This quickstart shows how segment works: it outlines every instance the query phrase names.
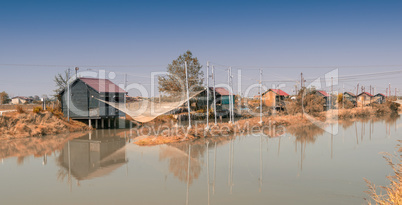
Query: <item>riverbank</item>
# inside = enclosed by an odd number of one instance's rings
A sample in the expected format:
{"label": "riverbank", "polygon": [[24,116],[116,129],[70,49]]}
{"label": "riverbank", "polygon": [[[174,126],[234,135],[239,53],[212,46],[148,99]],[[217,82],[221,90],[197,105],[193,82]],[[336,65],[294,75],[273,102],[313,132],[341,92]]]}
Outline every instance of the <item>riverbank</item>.
{"label": "riverbank", "polygon": [[314,127],[317,132],[322,131],[326,127],[334,123],[341,122],[347,124],[351,121],[368,119],[376,121],[381,119],[385,119],[391,115],[398,115],[398,112],[393,112],[382,107],[367,107],[363,108],[343,109],[318,113],[313,116],[304,114],[288,115],[278,115],[262,117],[262,123],[259,117],[255,117],[239,120],[234,123],[220,123],[216,124],[210,123],[208,129],[206,124],[196,124],[190,128],[181,126],[177,126],[173,123],[169,123],[162,124],[157,127],[153,124],[147,125],[137,128],[135,144],[143,146],[148,146],[173,143],[189,140],[193,140],[206,137],[228,136],[245,135],[257,135],[263,133],[271,137],[281,136],[287,130],[291,132],[295,130],[299,127]]}
{"label": "riverbank", "polygon": [[34,137],[39,137],[47,135],[51,135],[89,130],[91,129],[85,124],[77,121],[71,120],[69,122],[64,118],[60,116],[57,116],[51,112],[47,111],[43,111],[36,113],[25,111],[21,112],[14,112],[8,113],[1,117],[0,118],[0,140]]}

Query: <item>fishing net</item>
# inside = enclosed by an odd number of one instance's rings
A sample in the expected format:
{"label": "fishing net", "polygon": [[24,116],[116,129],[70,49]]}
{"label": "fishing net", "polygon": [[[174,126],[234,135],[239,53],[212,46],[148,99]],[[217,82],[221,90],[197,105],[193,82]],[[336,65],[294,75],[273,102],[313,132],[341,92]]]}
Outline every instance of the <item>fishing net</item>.
{"label": "fishing net", "polygon": [[[186,93],[182,93],[178,95],[173,95],[173,97],[169,97],[151,98],[152,99],[144,98],[138,98],[136,101],[123,103],[110,102],[99,99],[96,99],[111,106],[121,111],[128,115],[136,121],[143,123],[151,121],[157,117],[161,115],[169,113],[174,114],[181,111],[178,109],[183,106],[183,104],[187,102],[187,97]],[[189,93],[190,99],[200,99],[200,94],[205,91],[205,89],[200,91],[194,91]]]}

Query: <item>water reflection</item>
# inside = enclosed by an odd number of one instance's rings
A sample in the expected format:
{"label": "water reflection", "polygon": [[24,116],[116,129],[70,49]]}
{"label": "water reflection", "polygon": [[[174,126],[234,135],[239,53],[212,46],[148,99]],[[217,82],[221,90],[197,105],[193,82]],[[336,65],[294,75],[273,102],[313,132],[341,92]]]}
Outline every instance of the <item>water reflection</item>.
{"label": "water reflection", "polygon": [[97,132],[87,134],[87,135],[71,140],[64,144],[60,154],[57,159],[59,166],[63,168],[58,171],[58,179],[63,181],[66,176],[68,176],[71,182],[70,176],[74,177],[78,182],[82,180],[87,180],[107,175],[127,163],[126,152],[125,147],[126,139],[121,137],[114,132],[110,135],[100,131],[95,131]]}
{"label": "water reflection", "polygon": [[20,165],[24,164],[25,157],[32,156],[38,158],[43,157],[43,165],[47,164],[47,157],[52,155],[56,151],[61,150],[64,144],[69,140],[85,135],[87,133],[69,133],[71,134],[54,135],[42,137],[37,137],[20,139],[4,140],[0,140],[0,159],[4,159],[12,157],[17,157],[17,164]]}
{"label": "water reflection", "polygon": [[[248,202],[257,204],[269,201],[275,204],[296,204],[298,199],[303,204],[355,204],[363,201],[365,186],[362,177],[374,178],[378,175],[381,180],[387,170],[382,171],[383,159],[376,160],[377,153],[393,146],[386,136],[398,137],[397,123],[401,123],[399,116],[380,119],[374,119],[358,121],[341,121],[339,135],[332,135],[315,126],[288,127],[285,134],[279,130],[256,136],[235,136],[200,139],[190,142],[185,142],[149,147],[141,147],[129,142],[130,130],[104,130],[62,138],[39,138],[11,141],[0,143],[0,155],[2,159],[14,157],[20,164],[16,170],[35,170],[35,166],[40,168],[43,175],[31,173],[32,178],[20,182],[37,187],[38,181],[43,181],[45,175],[54,178],[54,183],[47,181],[42,190],[54,186],[54,194],[72,204],[82,199],[81,203],[87,204],[95,198],[106,205],[111,194],[119,197],[120,203],[132,203],[133,197],[141,204],[160,204],[165,202],[175,204],[185,203],[190,204],[243,204]],[[0,167],[2,184],[12,184],[19,176],[10,169],[1,169],[11,165],[6,160]],[[71,190],[71,182],[75,179],[80,187],[71,194],[65,189],[56,189],[66,178]],[[30,155],[35,156],[34,163],[23,163]],[[126,175],[116,170],[127,167],[130,162],[130,173],[126,168]],[[13,202],[7,194],[12,192],[5,189],[6,202]],[[48,166],[36,166],[42,162]],[[41,204],[52,204],[50,200]],[[8,176],[18,176],[8,180]],[[58,180],[53,176],[57,173]],[[19,187],[23,192],[25,187]],[[320,199],[318,202],[311,199]],[[244,196],[248,196],[247,202]]]}

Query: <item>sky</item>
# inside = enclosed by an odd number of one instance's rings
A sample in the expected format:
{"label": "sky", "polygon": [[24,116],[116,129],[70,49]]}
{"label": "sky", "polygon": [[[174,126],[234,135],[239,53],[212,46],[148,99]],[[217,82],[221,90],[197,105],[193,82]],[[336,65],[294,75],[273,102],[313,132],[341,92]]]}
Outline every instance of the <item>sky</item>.
{"label": "sky", "polygon": [[401,73],[380,74],[381,72],[402,70],[402,1],[394,0],[356,0],[316,1],[310,0],[232,1],[118,1],[91,0],[69,1],[26,1],[20,0],[10,1],[0,0],[0,92],[4,90],[12,96],[52,95],[55,88],[53,77],[69,68],[80,67],[80,71],[105,69],[116,74],[113,82],[122,83],[124,74],[128,74],[128,83],[140,83],[149,89],[151,72],[159,72],[166,71],[166,66],[181,54],[189,50],[199,59],[205,72],[207,60],[216,67],[217,83],[225,83],[227,79],[227,67],[232,66],[235,80],[234,85],[238,85],[238,69],[242,70],[242,87],[240,92],[244,93],[248,86],[258,82],[259,68],[263,68],[263,81],[265,87],[270,88],[274,84],[285,84],[284,90],[291,94],[302,72],[306,79],[311,81],[337,68],[340,76],[360,75],[370,73],[379,73],[378,79],[365,75],[340,82],[338,88],[345,86],[345,90],[352,91],[356,89],[357,84],[376,87],[379,92],[384,92],[391,82],[392,88],[402,88]]}

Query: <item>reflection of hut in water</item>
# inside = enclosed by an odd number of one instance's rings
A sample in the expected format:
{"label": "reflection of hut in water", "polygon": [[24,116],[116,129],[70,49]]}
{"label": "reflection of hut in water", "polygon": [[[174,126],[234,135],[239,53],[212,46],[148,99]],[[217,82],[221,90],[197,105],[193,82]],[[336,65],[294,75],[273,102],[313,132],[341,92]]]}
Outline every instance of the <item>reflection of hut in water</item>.
{"label": "reflection of hut in water", "polygon": [[[159,156],[160,160],[169,159],[169,171],[176,177],[181,181],[186,181],[188,177],[188,167],[189,157],[188,159],[189,148],[188,144],[182,144],[180,145],[176,145],[172,146],[170,145],[161,147],[161,152],[160,150]],[[199,175],[200,175],[202,162],[199,161],[200,156],[200,152],[204,152],[206,148],[199,145],[192,145],[190,155],[190,164],[189,183],[191,184],[193,181],[193,179],[198,179]]]}
{"label": "reflection of hut in water", "polygon": [[310,125],[312,126],[290,126],[286,128],[286,131],[296,137],[296,141],[314,143],[318,135],[322,135],[324,133],[324,129],[321,128],[315,125]]}
{"label": "reflection of hut in water", "polygon": [[60,166],[64,167],[68,171],[78,180],[86,180],[107,175],[127,162],[124,146],[125,146],[125,138],[113,137],[90,138],[87,136],[72,140],[65,144],[58,159]]}
{"label": "reflection of hut in water", "polygon": [[189,180],[189,184],[192,184],[193,180],[198,178],[201,172],[204,161],[203,161],[205,153],[208,151],[206,143],[208,140],[209,144],[209,149],[214,149],[214,144],[219,145],[227,144],[230,140],[226,137],[217,137],[215,138],[211,138],[204,140],[196,140],[191,143],[190,162],[190,174],[188,179],[188,167],[189,157],[188,158],[189,150],[189,144],[186,142],[168,144],[170,145],[161,146],[159,156],[159,160],[168,160],[169,164],[169,170],[175,177],[184,182]]}

